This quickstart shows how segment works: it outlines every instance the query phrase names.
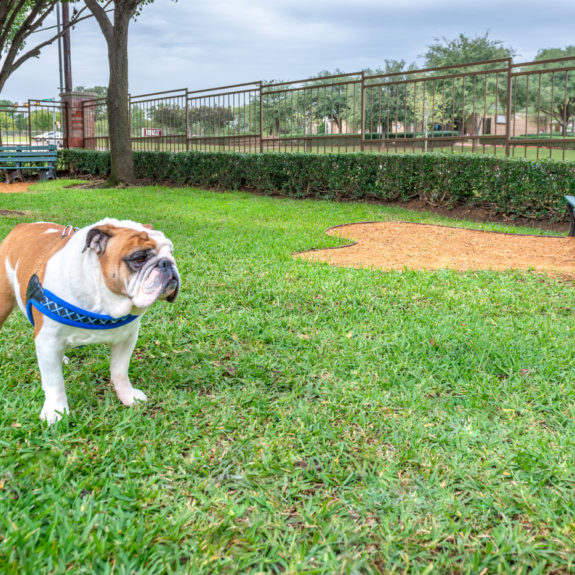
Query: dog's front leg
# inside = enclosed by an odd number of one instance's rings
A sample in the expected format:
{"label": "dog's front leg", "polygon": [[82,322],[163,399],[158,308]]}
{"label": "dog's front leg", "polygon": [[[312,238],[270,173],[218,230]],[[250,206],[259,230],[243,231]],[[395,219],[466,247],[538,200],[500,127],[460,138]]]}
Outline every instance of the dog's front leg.
{"label": "dog's front leg", "polygon": [[130,406],[137,401],[146,401],[147,397],[143,392],[137,389],[133,388],[128,375],[130,361],[132,353],[135,347],[138,335],[137,328],[128,339],[111,346],[111,363],[110,367],[111,375],[111,379],[118,397],[124,405]]}
{"label": "dog's front leg", "polygon": [[68,404],[62,370],[62,364],[64,356],[64,346],[58,341],[48,337],[44,338],[40,332],[35,339],[36,352],[41,376],[42,386],[45,396],[45,402],[39,417],[51,424],[61,419],[63,413],[68,411]]}

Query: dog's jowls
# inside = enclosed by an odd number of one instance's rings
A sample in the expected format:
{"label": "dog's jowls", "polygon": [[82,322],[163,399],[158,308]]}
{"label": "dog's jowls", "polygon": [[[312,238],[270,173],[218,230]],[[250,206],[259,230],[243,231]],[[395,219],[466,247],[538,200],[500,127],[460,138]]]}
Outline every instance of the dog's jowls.
{"label": "dog's jowls", "polygon": [[[141,316],[158,298],[173,302],[179,292],[180,283],[171,241],[151,227],[124,220],[106,219],[74,232],[71,228],[49,223],[20,224],[13,229],[0,245],[0,327],[17,304],[26,315],[28,303],[28,315],[33,322],[35,345],[45,399],[40,417],[51,423],[57,421],[68,408],[62,369],[65,348],[105,342],[111,346],[111,379],[119,399],[126,405],[147,399],[143,392],[132,387],[128,374],[129,363],[138,335]],[[45,307],[56,308],[62,319],[36,305],[44,294],[53,294],[56,303],[44,299]],[[102,323],[97,328],[84,322],[86,318]]]}

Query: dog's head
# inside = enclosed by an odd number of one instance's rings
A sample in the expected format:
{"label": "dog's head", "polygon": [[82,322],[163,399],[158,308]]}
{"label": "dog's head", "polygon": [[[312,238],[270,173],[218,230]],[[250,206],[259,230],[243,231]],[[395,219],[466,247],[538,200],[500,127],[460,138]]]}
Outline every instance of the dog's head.
{"label": "dog's head", "polygon": [[175,260],[173,256],[173,244],[162,232],[154,230],[152,226],[146,226],[132,222],[113,220],[105,220],[88,229],[83,252],[90,251],[97,255],[106,285],[113,293],[129,297],[136,308],[147,308],[160,298],[172,302],[176,299],[180,286],[180,280]]}

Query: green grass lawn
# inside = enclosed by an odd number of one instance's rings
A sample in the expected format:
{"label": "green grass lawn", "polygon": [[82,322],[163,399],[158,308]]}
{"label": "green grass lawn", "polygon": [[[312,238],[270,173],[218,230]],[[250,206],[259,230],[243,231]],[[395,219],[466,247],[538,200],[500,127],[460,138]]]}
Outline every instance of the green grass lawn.
{"label": "green grass lawn", "polygon": [[65,374],[72,415],[49,428],[38,419],[43,400],[30,327],[19,311],[6,321],[0,343],[0,573],[194,573],[563,573],[575,571],[575,351],[575,308],[572,284],[529,272],[390,272],[338,268],[293,259],[292,252],[347,243],[322,233],[328,226],[356,221],[393,219],[447,223],[431,215],[376,205],[287,200],[232,193],[153,187],[119,191],[65,189],[66,180],[38,185],[32,193],[0,196],[0,209],[24,210],[26,216],[0,216],[0,236],[20,221],[46,220],[82,226],[108,215],[153,223],[173,240],[184,285],[175,305],[158,304],[145,316],[131,371],[133,381],[151,400],[132,409],[121,406],[109,385],[107,348],[72,349]]}

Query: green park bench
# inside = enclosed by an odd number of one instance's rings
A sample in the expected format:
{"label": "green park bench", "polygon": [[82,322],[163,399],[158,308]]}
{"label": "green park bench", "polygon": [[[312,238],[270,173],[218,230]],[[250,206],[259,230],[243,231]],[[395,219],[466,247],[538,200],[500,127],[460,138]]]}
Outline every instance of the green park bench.
{"label": "green park bench", "polygon": [[0,168],[6,175],[6,183],[12,183],[18,180],[24,181],[22,170],[29,170],[38,172],[41,180],[55,179],[56,175],[55,167],[57,159],[57,145],[11,145],[9,146],[0,146]]}

